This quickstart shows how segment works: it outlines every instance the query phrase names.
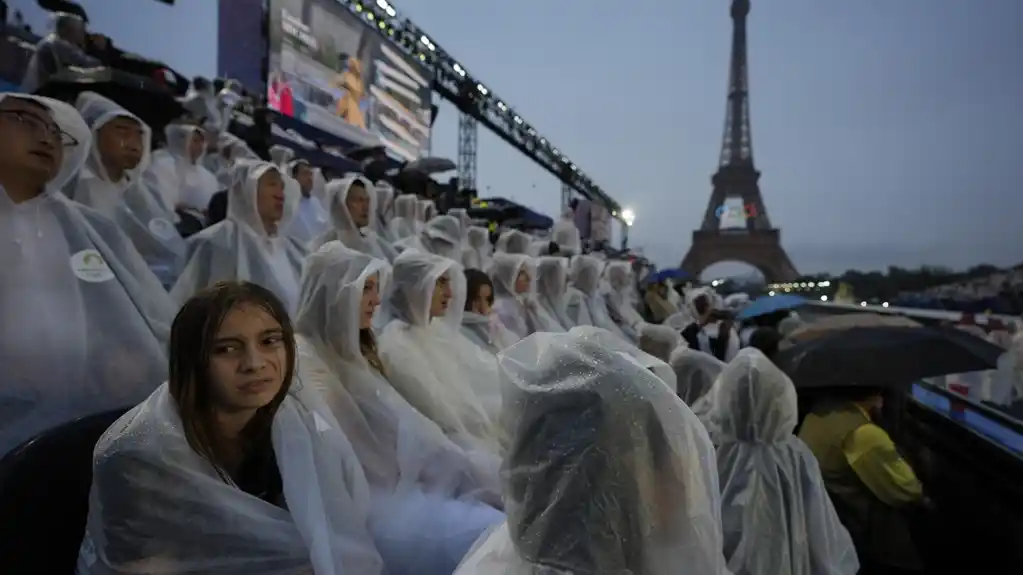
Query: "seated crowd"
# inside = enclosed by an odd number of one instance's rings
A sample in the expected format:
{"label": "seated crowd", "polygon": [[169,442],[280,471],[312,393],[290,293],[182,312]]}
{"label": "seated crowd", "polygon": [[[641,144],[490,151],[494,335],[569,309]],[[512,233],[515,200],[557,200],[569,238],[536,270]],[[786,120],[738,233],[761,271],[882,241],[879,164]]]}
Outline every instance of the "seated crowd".
{"label": "seated crowd", "polygon": [[[3,316],[0,452],[7,453],[43,431],[80,416],[132,406],[96,443],[88,519],[78,573],[373,574],[629,573],[633,574],[848,575],[879,566],[876,573],[913,572],[919,561],[879,547],[869,517],[878,509],[895,511],[923,500],[919,482],[870,415],[878,399],[868,392],[809,415],[800,431],[795,386],[770,360],[772,350],[733,325],[713,290],[679,292],[669,285],[640,282],[630,264],[580,252],[578,232],[569,220],[556,223],[551,243],[511,229],[495,242],[460,209],[439,215],[433,203],[354,174],[327,181],[320,170],[280,148],[264,162],[239,139],[210,125],[171,124],[165,128],[166,148],[152,152],[150,127],[116,103],[88,91],[72,105],[26,94],[0,94],[0,209],[6,241],[0,251],[7,272],[0,293]],[[226,216],[214,218],[209,205],[226,188]],[[201,231],[182,234],[185,218],[203,223]],[[899,537],[899,521],[890,521],[886,541]]]}

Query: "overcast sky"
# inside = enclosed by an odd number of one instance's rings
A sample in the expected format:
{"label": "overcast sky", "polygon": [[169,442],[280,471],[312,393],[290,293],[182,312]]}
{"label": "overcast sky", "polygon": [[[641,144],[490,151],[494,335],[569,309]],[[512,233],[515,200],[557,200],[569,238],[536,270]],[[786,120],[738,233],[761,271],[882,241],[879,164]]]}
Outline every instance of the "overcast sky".
{"label": "overcast sky", "polygon": [[[856,2],[809,0],[753,0],[749,31],[754,155],[768,211],[797,267],[805,273],[927,264],[961,267],[983,262],[1005,265],[1023,262],[1023,183],[1020,136],[1023,131],[1023,5],[1019,0],[863,0]],[[728,0],[673,1],[669,0],[521,0],[514,2],[466,0],[394,0],[396,6],[574,161],[620,203],[632,207],[638,217],[630,241],[664,267],[679,263],[707,204],[721,144],[731,31]],[[164,60],[187,75],[215,75],[217,14],[214,0],[179,0],[173,9],[147,0],[80,0],[92,17],[94,29],[112,36],[120,46]],[[554,216],[558,212],[559,182],[495,137],[481,129],[478,160],[480,193],[506,196]],[[456,157],[457,112],[445,103],[435,126],[434,154]],[[34,0],[7,0],[40,26]]]}

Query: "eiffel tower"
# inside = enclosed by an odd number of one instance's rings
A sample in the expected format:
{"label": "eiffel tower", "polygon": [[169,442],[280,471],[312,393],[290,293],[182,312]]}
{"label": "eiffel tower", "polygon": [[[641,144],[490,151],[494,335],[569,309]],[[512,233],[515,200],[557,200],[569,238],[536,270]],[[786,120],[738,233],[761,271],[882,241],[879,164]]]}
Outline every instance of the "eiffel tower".
{"label": "eiffel tower", "polygon": [[[769,283],[795,280],[799,275],[781,244],[780,230],[772,227],[758,184],[760,173],[754,166],[752,149],[749,106],[747,58],[747,19],[750,9],[750,0],[732,0],[731,15],[733,22],[732,47],[725,127],[718,171],[711,178],[713,189],[700,229],[693,232],[691,245],[681,264],[681,269],[696,278],[708,267],[719,262],[733,260],[747,263],[758,269]],[[748,214],[745,228],[731,229],[721,227],[720,209],[728,199],[740,199]]]}

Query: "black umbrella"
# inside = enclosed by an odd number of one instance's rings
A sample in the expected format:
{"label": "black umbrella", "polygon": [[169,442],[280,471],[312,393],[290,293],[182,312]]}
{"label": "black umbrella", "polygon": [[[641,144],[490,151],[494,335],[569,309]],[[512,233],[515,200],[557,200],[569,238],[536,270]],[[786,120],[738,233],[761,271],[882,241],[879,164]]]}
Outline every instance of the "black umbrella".
{"label": "black umbrella", "polygon": [[1004,350],[998,346],[958,329],[937,327],[856,327],[827,334],[792,346],[780,352],[775,362],[790,376],[797,387],[803,389],[858,386],[881,387],[913,383],[929,377],[993,369]]}
{"label": "black umbrella", "polygon": [[46,83],[37,90],[38,95],[50,97],[74,104],[77,97],[81,92],[90,91],[97,93],[115,102],[140,118],[155,132],[162,131],[167,124],[185,114],[185,110],[168,89],[159,84],[156,80],[123,72],[110,68],[100,68],[82,69],[74,68],[62,70],[53,75]]}

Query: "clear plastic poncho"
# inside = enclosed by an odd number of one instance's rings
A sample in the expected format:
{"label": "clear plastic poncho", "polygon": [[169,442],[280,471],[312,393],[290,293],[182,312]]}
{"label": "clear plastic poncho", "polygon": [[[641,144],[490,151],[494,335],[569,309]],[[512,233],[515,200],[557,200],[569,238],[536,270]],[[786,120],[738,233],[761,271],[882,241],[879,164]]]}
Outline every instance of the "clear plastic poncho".
{"label": "clear plastic poncho", "polygon": [[406,238],[395,243],[395,249],[401,251],[412,249],[427,252],[460,262],[461,260],[462,245],[460,237],[460,224],[455,217],[448,215],[441,215],[433,218],[425,224],[420,233]]}
{"label": "clear plastic poncho", "polygon": [[[720,295],[709,287],[700,287],[686,291],[685,312],[682,316],[690,318],[690,323],[695,323],[700,318],[695,303],[697,299],[704,298],[712,309],[722,309],[722,300]],[[720,321],[713,321],[702,326],[697,335],[700,350],[710,354],[711,348],[711,340],[722,336],[721,329],[724,323]],[[728,335],[729,339],[726,346],[724,360],[729,361],[737,355],[741,347],[741,341],[734,325]]]}
{"label": "clear plastic poncho", "polygon": [[[310,166],[313,176],[312,189],[300,196],[296,210],[296,214],[285,233],[304,245],[308,245],[321,235],[327,232],[331,226],[329,214],[321,202],[326,193],[325,188],[326,184],[320,170]],[[289,163],[286,169],[289,176],[293,175],[300,164],[310,165],[304,160],[296,160]]]}
{"label": "clear plastic poncho", "polygon": [[552,229],[552,241],[558,244],[559,251],[566,255],[582,255],[581,237],[580,233],[574,222],[570,219],[560,219]]}
{"label": "clear plastic poncho", "polygon": [[376,197],[376,205],[371,227],[376,234],[388,243],[392,243],[398,239],[392,233],[390,226],[393,217],[394,219],[396,190],[390,184],[385,181],[379,181],[375,183]]}
{"label": "clear plastic poncho", "polygon": [[726,575],[721,548],[720,504],[713,447],[695,416],[675,395],[667,366],[603,330],[586,328],[558,334],[536,333],[500,354],[505,410],[502,418],[512,439],[504,467],[507,522],[480,541],[455,574],[462,575],[602,574],[663,575]]}
{"label": "clear plastic poncho", "polygon": [[398,195],[394,202],[394,216],[388,224],[392,236],[394,241],[399,241],[403,239],[417,234],[421,228],[417,225],[416,212],[417,212],[418,200],[416,196],[409,194]]}
{"label": "clear plastic poncho", "polygon": [[704,415],[709,414],[712,397],[711,390],[726,364],[722,362],[712,355],[685,347],[675,348],[669,358],[669,364],[674,371],[676,377],[678,396],[706,423]]}
{"label": "clear plastic poncho", "polygon": [[406,573],[449,575],[476,538],[488,527],[503,520],[503,514],[477,501],[480,495],[491,501],[499,501],[496,458],[490,455],[479,470],[463,450],[447,439],[439,427],[412,407],[392,388],[386,376],[369,365],[360,346],[361,307],[366,279],[376,276],[382,289],[386,283],[390,268],[385,262],[347,248],[337,241],[326,244],[308,257],[304,274],[302,302],[295,322],[300,335],[300,371],[303,381],[321,394],[355,449],[369,482],[372,496],[371,528],[391,575]]}
{"label": "clear plastic poncho", "polygon": [[343,433],[329,417],[311,406],[320,402],[296,381],[275,415],[272,428],[273,447],[282,480],[286,510],[247,493],[222,479],[211,463],[194,451],[186,440],[178,408],[166,384],[112,425],[98,442],[93,456],[93,476],[87,525],[79,557],[78,575],[119,575],[125,573],[192,575],[291,575],[386,574],[367,529],[368,489],[356,456]]}
{"label": "clear plastic poncho", "polygon": [[462,258],[462,265],[467,269],[472,269],[485,270],[489,268],[490,262],[493,252],[493,247],[490,242],[490,234],[488,228],[477,226],[470,226],[467,231],[466,243],[463,249]]}
{"label": "clear plastic poncho", "polygon": [[[496,358],[465,338],[460,329],[466,292],[464,273],[457,263],[449,259],[416,250],[407,250],[395,259],[389,301],[394,318],[385,328],[379,339],[379,351],[392,384],[410,404],[433,421],[457,444],[470,451],[483,451],[496,456],[501,453],[503,439],[496,418],[501,410]],[[431,319],[430,310],[436,284],[441,276],[447,276],[452,293],[445,316]]]}
{"label": "clear plastic poncho", "polygon": [[746,348],[724,368],[715,391],[715,407],[720,428],[716,439],[718,468],[721,490],[724,551],[730,569],[734,575],[786,574],[799,575],[855,575],[860,567],[850,534],[841,523],[828,495],[815,456],[793,432],[798,420],[796,390],[789,378],[758,350]]}
{"label": "clear plastic poncho", "polygon": [[495,248],[495,252],[504,252],[514,254],[523,254],[528,255],[533,238],[524,232],[517,230],[507,230],[499,235]]}
{"label": "clear plastic poncho", "polygon": [[437,215],[437,209],[434,201],[429,199],[421,199],[417,198],[415,210],[415,218],[418,223],[417,229],[421,230],[423,226]]}
{"label": "clear plastic poncho", "polygon": [[541,256],[536,263],[536,300],[542,314],[545,328],[540,331],[562,332],[571,329],[574,325],[568,316],[566,309],[566,300],[568,276],[568,261],[564,258],[553,256]]}
{"label": "clear plastic poncho", "polygon": [[386,261],[392,261],[397,254],[387,241],[375,234],[370,227],[360,228],[355,225],[346,203],[352,186],[361,182],[369,196],[369,212],[371,222],[376,211],[376,193],[370,181],[358,174],[349,174],[342,178],[327,183],[325,191],[326,205],[330,218],[331,228],[315,240],[312,246],[314,249],[328,242],[336,240],[340,241],[349,248]]}
{"label": "clear plastic poncho", "polygon": [[79,143],[65,148],[63,166],[39,197],[15,204],[0,187],[0,265],[5,269],[0,285],[0,401],[0,453],[4,453],[45,430],[83,416],[132,405],[145,398],[166,375],[167,363],[165,352],[170,326],[176,309],[159,282],[120,229],[108,219],[68,199],[60,190],[72,179],[85,162],[91,146],[91,132],[75,109],[61,101],[19,94],[0,94],[0,99],[15,97],[31,99],[47,107],[57,125]]}
{"label": "clear plastic poncho", "polygon": [[[151,129],[143,121],[114,102],[94,92],[82,92],[76,102],[76,108],[90,127],[93,137],[93,145],[78,178],[73,194],[73,200],[97,210],[114,221],[128,237],[149,266],[165,285],[172,285],[183,262],[186,244],[159,200],[141,179],[150,161]],[[132,119],[141,126],[143,133],[143,155],[137,167],[126,171],[120,182],[111,182],[101,159],[97,141],[99,130],[112,120],[121,117]]]}
{"label": "clear plastic poncho", "polygon": [[613,261],[608,263],[605,272],[610,289],[604,295],[607,305],[617,317],[621,328],[634,339],[640,329],[640,327],[645,321],[637,308],[640,301],[633,271],[629,261]]}
{"label": "clear plastic poncho", "polygon": [[464,246],[468,237],[468,231],[472,224],[472,220],[465,208],[453,208],[448,210],[446,215],[454,217],[459,223],[460,235],[463,246]]}
{"label": "clear plastic poncho", "polygon": [[[280,234],[269,235],[259,215],[256,203],[259,179],[268,170],[279,170],[273,164],[257,161],[240,161],[236,166],[236,183],[228,190],[228,207],[226,219],[187,239],[188,253],[187,262],[178,280],[171,291],[172,297],[179,302],[187,301],[194,293],[219,281],[250,281],[273,291],[293,314],[297,305],[302,262],[306,254],[305,248],[294,239]],[[278,223],[278,229],[286,229],[294,213],[299,196],[298,183],[286,175],[282,175],[284,182],[284,215]]]}
{"label": "clear plastic poncho", "polygon": [[[533,283],[536,275],[531,256],[500,252],[495,255],[491,263],[489,274],[493,284],[493,313],[507,329],[520,339],[538,330],[544,331],[537,324],[537,306],[531,294]],[[516,293],[515,286],[518,276],[522,271],[530,277],[530,290],[523,294]]]}
{"label": "clear plastic poncho", "polygon": [[214,194],[221,189],[219,180],[202,165],[202,154],[193,162],[187,156],[188,143],[193,133],[204,133],[202,129],[196,126],[179,124],[171,124],[165,127],[166,148],[155,151],[152,155],[152,161],[144,176],[144,182],[152,189],[157,191],[164,207],[172,214],[180,206],[198,213],[205,213]]}
{"label": "clear plastic poncho", "polygon": [[[587,324],[602,328],[630,341],[635,340],[626,334],[610,316],[605,297],[600,288],[603,267],[607,264],[598,258],[588,255],[582,255],[573,257],[571,266],[572,284],[581,295],[572,294],[568,300],[569,316],[575,319],[576,326]],[[588,318],[590,322],[585,322],[582,318]],[[581,312],[584,306],[587,313]]]}
{"label": "clear plastic poncho", "polygon": [[274,145],[270,147],[269,152],[271,158],[271,162],[282,168],[284,167],[295,159],[296,155],[295,151],[288,147],[280,145]]}
{"label": "clear plastic poncho", "polygon": [[638,341],[640,349],[664,362],[668,363],[672,355],[679,347],[687,347],[687,345],[679,332],[671,327],[645,323],[640,326]]}

